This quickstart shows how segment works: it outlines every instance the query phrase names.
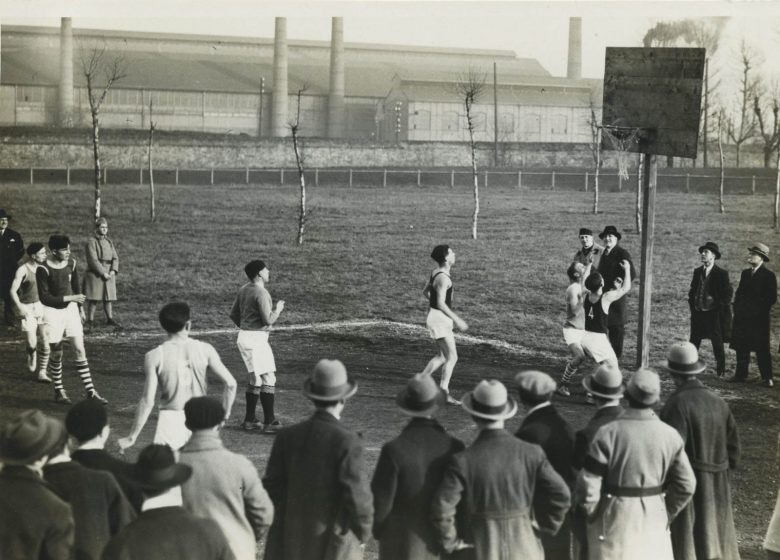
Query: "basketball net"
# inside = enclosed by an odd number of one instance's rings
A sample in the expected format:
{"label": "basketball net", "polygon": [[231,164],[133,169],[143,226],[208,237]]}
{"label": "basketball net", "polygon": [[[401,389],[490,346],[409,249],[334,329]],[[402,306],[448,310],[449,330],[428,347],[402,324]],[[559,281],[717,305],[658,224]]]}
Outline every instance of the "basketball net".
{"label": "basketball net", "polygon": [[631,127],[602,125],[600,128],[604,137],[606,138],[611,149],[617,152],[618,174],[623,180],[628,180],[629,176],[630,148],[638,143],[641,129]]}

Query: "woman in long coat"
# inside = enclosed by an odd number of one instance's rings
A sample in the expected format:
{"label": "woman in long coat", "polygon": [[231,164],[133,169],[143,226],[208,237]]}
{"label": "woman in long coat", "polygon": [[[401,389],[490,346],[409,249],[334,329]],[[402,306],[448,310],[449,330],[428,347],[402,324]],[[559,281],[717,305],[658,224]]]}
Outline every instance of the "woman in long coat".
{"label": "woman in long coat", "polygon": [[87,241],[86,250],[87,269],[84,279],[84,293],[86,297],[86,314],[88,327],[93,324],[96,307],[99,301],[103,302],[104,310],[107,320],[107,324],[118,327],[118,323],[114,320],[112,304],[117,298],[115,277],[118,272],[118,256],[113,242],[108,236],[108,221],[104,218],[99,218],[96,224],[95,235]]}

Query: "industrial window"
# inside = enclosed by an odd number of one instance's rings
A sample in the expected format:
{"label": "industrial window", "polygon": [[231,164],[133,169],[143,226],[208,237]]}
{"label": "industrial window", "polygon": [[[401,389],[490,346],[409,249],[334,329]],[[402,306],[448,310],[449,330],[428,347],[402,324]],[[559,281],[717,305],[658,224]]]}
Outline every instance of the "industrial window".
{"label": "industrial window", "polygon": [[567,126],[568,120],[566,116],[562,115],[553,115],[551,119],[551,134],[556,135],[564,135],[568,134]]}
{"label": "industrial window", "polygon": [[447,111],[443,113],[442,125],[443,123],[443,130],[453,132],[459,131],[459,117],[457,112],[451,111]]}
{"label": "industrial window", "polygon": [[539,114],[530,114],[523,117],[523,133],[528,134],[539,134],[541,131],[541,119]]}
{"label": "industrial window", "polygon": [[39,86],[17,86],[17,101],[25,103],[44,103],[44,88]]}
{"label": "industrial window", "polygon": [[431,115],[430,111],[426,110],[417,110],[413,112],[412,124],[411,128],[414,130],[430,130],[431,119]]}

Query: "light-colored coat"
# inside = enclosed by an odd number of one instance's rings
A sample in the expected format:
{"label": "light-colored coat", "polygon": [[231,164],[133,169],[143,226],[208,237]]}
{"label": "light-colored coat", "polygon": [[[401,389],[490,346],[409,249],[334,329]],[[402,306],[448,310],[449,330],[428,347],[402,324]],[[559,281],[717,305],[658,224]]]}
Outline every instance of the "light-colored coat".
{"label": "light-colored coat", "polygon": [[[584,505],[589,515],[587,527],[588,557],[592,560],[673,560],[673,555],[668,526],[692,497],[696,484],[695,476],[685,453],[683,441],[677,431],[661,421],[651,409],[631,409],[627,410],[617,419],[600,427],[591,443],[584,467],[579,476],[575,496],[576,503]],[[613,489],[647,489],[665,487],[665,496],[659,493],[642,497],[631,497],[614,494],[623,493]]]}
{"label": "light-colored coat", "polygon": [[[442,547],[448,552],[452,552],[458,539],[474,545],[473,555],[476,560],[544,560],[544,554],[539,532],[555,534],[563,523],[570,504],[570,492],[562,477],[553,469],[540,446],[517,439],[504,429],[483,429],[470,447],[453,456],[433,501],[431,513]],[[456,514],[461,507],[464,515],[465,530],[459,533]]]}
{"label": "light-colored coat", "polygon": [[[780,554],[780,492],[779,490],[772,517],[769,524],[763,545],[764,549]],[[780,435],[778,438],[778,459],[780,459]]]}
{"label": "light-colored coat", "polygon": [[[119,267],[118,262],[118,256],[113,243],[107,236],[95,236],[88,239],[85,250],[87,269],[84,278],[84,294],[88,300],[97,301],[115,301],[117,297],[115,275],[110,275],[111,270],[118,274]],[[104,280],[103,275],[109,275],[108,279]]]}
{"label": "light-colored coat", "polygon": [[180,462],[190,465],[193,470],[192,477],[181,486],[185,509],[197,516],[214,520],[223,532],[237,560],[255,560],[256,542],[265,534],[273,519],[273,506],[262,484],[257,470],[248,458],[225,449],[217,433],[211,430],[195,431],[187,444],[180,451]]}

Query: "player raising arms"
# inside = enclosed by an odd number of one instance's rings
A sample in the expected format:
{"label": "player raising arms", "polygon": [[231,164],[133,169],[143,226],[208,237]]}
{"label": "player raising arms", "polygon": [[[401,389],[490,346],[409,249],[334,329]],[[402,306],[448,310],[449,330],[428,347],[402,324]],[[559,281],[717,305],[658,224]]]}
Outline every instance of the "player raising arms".
{"label": "player raising arms", "polygon": [[567,363],[556,392],[563,396],[571,396],[568,386],[585,357],[581,342],[585,330],[585,317],[583,303],[584,303],[582,285],[591,268],[590,264],[586,266],[579,262],[572,262],[567,271],[570,283],[566,291],[566,303],[567,315],[563,330],[564,339],[572,356]]}
{"label": "player raising arms", "polygon": [[430,307],[426,320],[426,325],[437,346],[438,354],[430,360],[422,374],[427,376],[432,374],[441,367],[440,387],[447,393],[447,403],[461,405],[459,401],[449,395],[449,383],[458,357],[454,339],[453,326],[457,326],[460,331],[467,331],[468,325],[451,309],[453,288],[450,276],[450,270],[455,261],[455,252],[447,245],[438,245],[432,251],[431,258],[437,262],[438,266],[431,274],[423,293],[429,301]]}

